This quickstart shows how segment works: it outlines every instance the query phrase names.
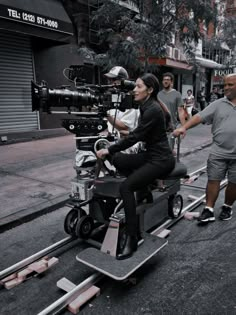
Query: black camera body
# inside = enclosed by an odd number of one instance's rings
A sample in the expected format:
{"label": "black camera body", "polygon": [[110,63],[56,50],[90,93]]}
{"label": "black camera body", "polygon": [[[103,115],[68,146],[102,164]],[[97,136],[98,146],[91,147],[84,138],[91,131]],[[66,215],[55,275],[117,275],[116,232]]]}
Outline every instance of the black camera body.
{"label": "black camera body", "polygon": [[[62,107],[66,108],[67,113],[70,114],[74,110],[75,114],[81,114],[82,111],[86,116],[87,112],[83,108],[89,108],[89,112],[93,112],[101,116],[105,116],[107,111],[111,109],[118,109],[122,111],[132,108],[137,108],[133,100],[133,95],[129,92],[134,89],[135,85],[134,81],[124,80],[118,85],[94,85],[90,84],[78,86],[73,90],[67,86],[63,86],[59,89],[50,89],[46,81],[42,81],[40,85],[31,80],[32,104],[32,111],[37,111],[41,109],[45,112],[52,113],[52,108]],[[57,109],[54,113],[60,113]]]}
{"label": "black camera body", "polygon": [[32,111],[37,111],[41,110],[50,114],[67,114],[70,116],[74,116],[62,120],[62,126],[70,132],[75,134],[78,136],[86,136],[96,135],[107,128],[105,117],[110,109],[116,109],[122,111],[132,108],[137,108],[137,104],[135,104],[132,93],[129,92],[134,89],[135,85],[134,81],[124,80],[118,85],[105,85],[83,84],[75,87],[73,90],[67,86],[63,86],[59,89],[50,89],[46,81],[42,81],[39,85],[33,81],[31,82],[32,100]]}

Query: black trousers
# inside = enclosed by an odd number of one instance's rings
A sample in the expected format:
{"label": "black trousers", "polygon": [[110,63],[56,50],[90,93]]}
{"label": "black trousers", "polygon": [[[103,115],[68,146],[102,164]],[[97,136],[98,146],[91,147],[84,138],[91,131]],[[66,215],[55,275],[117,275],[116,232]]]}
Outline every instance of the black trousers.
{"label": "black trousers", "polygon": [[204,110],[205,106],[205,101],[200,101],[199,103],[201,111]]}
{"label": "black trousers", "polygon": [[121,185],[120,188],[120,193],[123,200],[126,219],[126,224],[127,234],[131,236],[136,236],[137,234],[136,204],[134,192],[145,188],[156,179],[164,178],[166,176],[172,171],[175,165],[175,160],[172,156],[166,160],[158,161],[151,163],[149,154],[145,152],[142,153],[134,154],[117,153],[113,158],[113,163],[119,172],[127,177]]}

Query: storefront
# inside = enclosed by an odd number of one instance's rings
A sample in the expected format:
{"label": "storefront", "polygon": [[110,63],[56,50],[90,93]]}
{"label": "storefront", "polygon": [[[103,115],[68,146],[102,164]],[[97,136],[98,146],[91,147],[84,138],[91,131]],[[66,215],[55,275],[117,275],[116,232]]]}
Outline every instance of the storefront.
{"label": "storefront", "polygon": [[217,91],[220,96],[223,96],[224,90],[224,82],[223,80],[224,76],[229,74],[234,73],[234,68],[232,67],[227,67],[229,68],[221,69],[215,69],[213,73],[212,82],[212,90],[214,86],[215,87],[217,88]]}
{"label": "storefront", "polygon": [[223,65],[216,62],[212,60],[197,56],[196,58],[196,62],[198,63],[201,68],[199,73],[202,74],[202,77],[199,76],[198,88],[200,91],[201,87],[205,87],[206,98],[207,96],[207,99],[212,89],[212,87],[214,84],[214,71],[221,71],[224,67]]}
{"label": "storefront", "polygon": [[0,0],[0,96],[0,136],[4,138],[5,134],[35,130],[40,128],[39,123],[38,114],[31,111],[31,80],[35,79],[34,54],[32,46],[32,41],[49,41],[53,43],[65,43],[70,39],[73,34],[73,28],[70,20],[60,1],[54,0],[27,0],[22,1],[12,0]]}
{"label": "storefront", "polygon": [[163,58],[149,57],[148,62],[151,64],[155,64],[159,66],[160,66],[159,80],[162,80],[162,77],[163,73],[167,72],[171,72],[174,76],[175,80],[174,81],[174,88],[178,90],[182,95],[183,97],[185,96],[188,89],[193,89],[193,81],[192,66],[190,65],[185,61],[167,57]]}

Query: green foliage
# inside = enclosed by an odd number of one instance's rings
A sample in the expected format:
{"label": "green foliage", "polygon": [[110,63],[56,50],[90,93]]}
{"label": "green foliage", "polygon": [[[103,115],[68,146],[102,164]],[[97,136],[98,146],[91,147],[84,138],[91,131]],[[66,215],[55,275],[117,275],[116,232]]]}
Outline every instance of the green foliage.
{"label": "green foliage", "polygon": [[130,10],[119,5],[117,0],[112,1],[108,0],[104,0],[102,6],[98,9],[93,18],[93,22],[95,22],[100,30],[100,44],[106,54],[103,63],[108,68],[115,65],[120,65],[126,67],[129,71],[136,72],[143,70],[143,65],[140,61],[140,56],[143,56],[145,71],[148,70],[148,56],[164,57],[166,53],[166,46],[171,44],[173,34],[177,34],[178,39],[184,48],[187,56],[192,57],[194,50],[194,46],[201,37],[200,28],[201,23],[209,24],[210,22],[215,23],[216,17],[215,7],[211,8],[210,1],[194,0],[162,0],[156,1],[152,0],[148,1],[133,1],[136,5],[136,10]]}
{"label": "green foliage", "polygon": [[[223,21],[220,25],[219,32],[214,36],[210,38],[205,38],[204,41],[204,46],[213,54],[218,51],[220,52],[220,51],[224,53],[225,57],[221,62],[228,66],[231,65],[235,65],[236,63],[236,36],[235,32],[236,26],[236,20],[234,16],[230,16],[228,17],[224,17]],[[229,49],[231,50],[231,55],[229,50]]]}
{"label": "green foliage", "polygon": [[236,48],[236,32],[235,34],[236,26],[236,20],[235,16],[230,16],[232,17],[225,18],[222,26],[223,28],[221,39],[225,41],[229,47],[230,49],[235,50]]}
{"label": "green foliage", "polygon": [[[156,66],[150,66],[147,59],[151,56],[162,57],[166,56],[166,48],[168,45],[172,46],[172,40],[174,35],[179,46],[179,44],[183,47],[185,55],[192,61],[196,44],[202,36],[200,29],[201,24],[205,23],[206,27],[211,21],[214,25],[217,19],[216,8],[211,6],[211,1],[201,0],[143,0],[121,1],[126,7],[119,5],[120,0],[102,0],[99,8],[91,7],[84,5],[80,6],[80,0],[61,0],[71,18],[74,22],[76,35],[79,39],[79,34],[75,17],[81,10],[88,13],[89,25],[93,25],[93,28],[98,30],[100,45],[95,47],[99,53],[96,57],[96,64],[103,66],[106,70],[115,65],[120,65],[125,67],[132,74],[139,73],[143,71],[153,70]],[[132,2],[135,6],[130,9],[126,6]],[[91,17],[92,9],[94,13]],[[235,27],[231,31],[231,35]],[[229,42],[231,43],[229,34]]]}

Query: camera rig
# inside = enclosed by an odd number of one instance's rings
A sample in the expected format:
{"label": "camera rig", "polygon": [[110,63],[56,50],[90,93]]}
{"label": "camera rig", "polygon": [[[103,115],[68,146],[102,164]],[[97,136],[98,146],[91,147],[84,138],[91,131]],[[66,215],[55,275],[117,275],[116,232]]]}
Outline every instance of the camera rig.
{"label": "camera rig", "polygon": [[94,136],[106,129],[107,125],[106,119],[107,113],[110,109],[114,109],[122,111],[132,108],[137,108],[130,91],[134,89],[135,85],[134,81],[122,80],[120,84],[103,85],[87,84],[76,85],[72,90],[70,86],[63,86],[59,89],[50,89],[46,81],[43,81],[39,84],[33,81],[31,82],[32,96],[32,111],[37,111],[41,110],[50,114],[67,114],[71,117],[62,120],[62,126],[70,132],[76,134],[76,136]]}
{"label": "camera rig", "polygon": [[[75,162],[76,178],[72,179],[71,200],[74,205],[78,206],[81,200],[90,199],[88,196],[92,191],[91,186],[95,177],[99,174],[95,152],[101,148],[107,147],[110,143],[115,141],[118,136],[114,133],[111,134],[102,132],[107,130],[107,112],[112,109],[123,111],[132,108],[137,108],[130,91],[134,89],[135,85],[134,81],[122,80],[119,84],[99,85],[82,82],[85,80],[76,77],[69,80],[75,83],[73,87],[68,86],[64,86],[54,89],[49,88],[46,81],[42,81],[41,83],[31,82],[32,102],[32,111],[42,111],[51,114],[63,114],[62,121],[62,126],[71,133],[75,134],[76,146]],[[111,169],[106,168],[106,170],[111,173]]]}

